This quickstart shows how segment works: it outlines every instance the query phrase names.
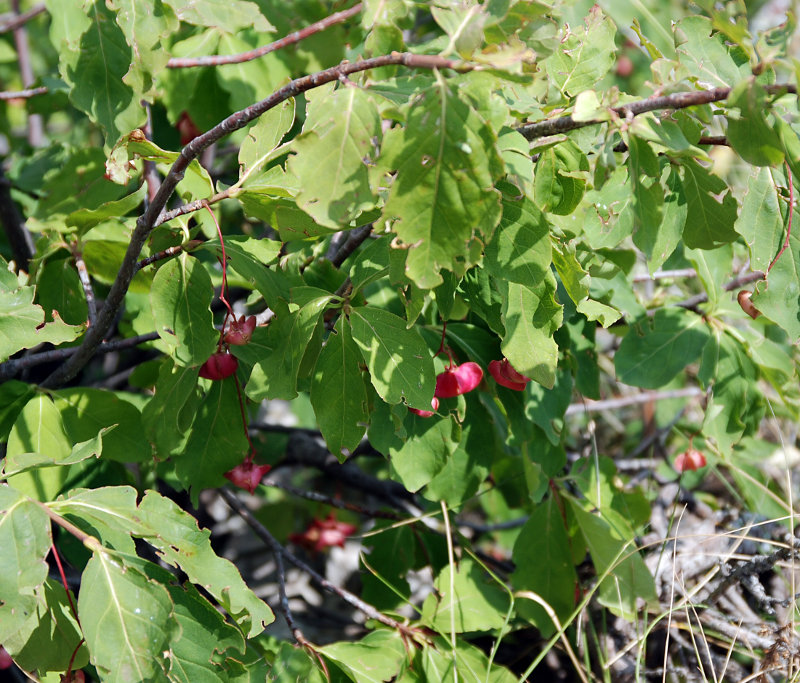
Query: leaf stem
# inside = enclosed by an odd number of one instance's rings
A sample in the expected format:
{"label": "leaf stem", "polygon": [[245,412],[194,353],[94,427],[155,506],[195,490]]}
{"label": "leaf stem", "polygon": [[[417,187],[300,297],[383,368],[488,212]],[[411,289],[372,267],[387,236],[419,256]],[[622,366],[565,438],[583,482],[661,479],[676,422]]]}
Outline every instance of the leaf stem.
{"label": "leaf stem", "polygon": [[789,245],[792,225],[794,201],[793,180],[793,176],[790,168],[788,162],[784,162],[786,170],[788,182],[789,200],[787,225],[786,236],[783,245],[778,253],[771,262],[767,269],[767,273],[769,273],[775,264],[787,248]]}

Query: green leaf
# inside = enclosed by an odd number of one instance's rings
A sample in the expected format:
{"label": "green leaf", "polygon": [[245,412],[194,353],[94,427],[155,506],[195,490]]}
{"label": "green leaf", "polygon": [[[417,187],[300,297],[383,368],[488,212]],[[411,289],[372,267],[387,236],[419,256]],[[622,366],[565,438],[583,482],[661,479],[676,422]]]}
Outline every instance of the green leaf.
{"label": "green leaf", "polygon": [[74,443],[85,441],[94,438],[100,431],[116,425],[113,431],[102,439],[103,457],[122,462],[142,462],[152,458],[152,447],[142,439],[143,426],[141,413],[137,407],[120,396],[109,391],[86,388],[61,390],[57,395],[56,406],[60,411],[69,440]]}
{"label": "green leaf", "polygon": [[394,679],[406,657],[405,646],[399,634],[386,630],[370,632],[359,641],[334,643],[321,648],[320,653],[337,664],[345,672],[351,680],[357,683],[380,683]]}
{"label": "green leaf", "polygon": [[663,194],[663,205],[660,198],[656,200],[661,207],[659,223],[640,222],[633,238],[635,245],[644,252],[648,260],[648,267],[651,274],[660,268],[672,254],[679,243],[687,222],[688,206],[680,176],[676,169],[670,166],[665,170],[660,183],[653,182],[652,187]]}
{"label": "green leaf", "polygon": [[78,611],[84,636],[90,652],[91,663],[96,667],[104,680],[138,682],[155,678],[169,634],[172,603],[164,586],[147,578],[138,568],[124,561],[121,556],[113,556],[104,551],[95,551],[82,574],[81,589],[78,602]]}
{"label": "green leaf", "polygon": [[727,45],[722,33],[712,32],[712,20],[702,16],[692,16],[682,19],[675,27],[675,41],[678,60],[703,87],[732,87],[751,74],[747,56],[734,46]]}
{"label": "green leaf", "polygon": [[247,396],[256,401],[266,398],[291,400],[297,396],[297,385],[299,369],[320,315],[329,302],[332,295],[325,294],[314,298],[299,309],[291,312],[285,307],[276,311],[277,315],[270,323],[265,344],[273,350],[268,356],[262,359],[254,366],[246,387]]}
{"label": "green leaf", "polygon": [[555,380],[555,373],[558,357],[558,348],[552,336],[562,323],[562,307],[556,303],[554,296],[556,287],[554,277],[549,272],[543,282],[534,289],[513,282],[505,283],[502,319],[506,331],[501,344],[503,354],[517,371],[527,376],[546,387],[551,388]]}
{"label": "green leaf", "polygon": [[728,107],[738,108],[740,113],[738,117],[729,114],[728,121],[727,137],[734,150],[747,162],[757,166],[776,166],[784,161],[784,151],[780,137],[767,121],[765,114],[769,109],[765,89],[752,78],[735,86],[726,101]]}
{"label": "green leaf", "polygon": [[[374,165],[377,152],[373,139],[380,137],[380,119],[377,107],[372,97],[359,87],[343,87],[324,96],[311,99],[304,132],[292,142],[292,149],[297,153],[288,162],[289,169],[299,180],[300,190],[296,196],[297,204],[320,224],[332,228],[344,228],[365,210],[372,208],[376,202],[369,180],[369,168]],[[326,182],[318,182],[322,176]]]}
{"label": "green leaf", "polygon": [[485,266],[493,276],[501,280],[505,279],[533,288],[541,283],[549,269],[551,260],[550,226],[543,214],[531,200],[524,196],[518,202],[503,194],[503,213],[501,221],[485,251]]}
{"label": "green leaf", "polygon": [[700,250],[684,249],[684,255],[694,267],[708,295],[709,303],[712,311],[716,308],[720,301],[725,299],[729,296],[722,285],[730,278],[732,269],[733,250],[732,245],[725,245],[716,249],[708,250]]}
{"label": "green leaf", "polygon": [[288,99],[263,114],[247,132],[247,136],[240,146],[238,157],[242,178],[249,176],[260,169],[270,160],[275,149],[294,123],[295,115],[295,108],[294,99]]}
{"label": "green leaf", "polygon": [[430,595],[425,601],[422,608],[422,620],[430,627],[439,632],[450,632],[454,624],[456,633],[494,630],[503,626],[509,609],[510,600],[507,591],[487,574],[470,557],[462,559],[455,571],[452,565],[446,565],[437,577],[434,583],[436,595]]}
{"label": "green leaf", "polygon": [[369,399],[361,367],[363,361],[358,347],[352,338],[348,321],[343,315],[337,322],[318,358],[311,387],[310,398],[321,431],[329,450],[343,461],[348,453],[352,452],[361,441],[369,421]]}
{"label": "green leaf", "polygon": [[534,200],[543,211],[560,215],[570,215],[579,204],[584,194],[589,167],[587,156],[572,141],[566,141],[556,146],[546,149],[541,153],[534,170]]}
{"label": "green leaf", "polygon": [[568,25],[563,29],[564,35],[557,50],[544,62],[549,80],[553,83],[565,94],[576,95],[580,92],[595,87],[613,65],[616,51],[615,42],[616,29],[612,21],[605,16],[598,5],[593,5],[585,21],[585,26],[579,31],[572,31]]}
{"label": "green leaf", "polygon": [[326,680],[313,657],[303,649],[299,649],[289,642],[283,641],[279,646],[268,675],[270,683],[324,683]]}
{"label": "green leaf", "polygon": [[360,250],[350,270],[350,278],[354,293],[389,273],[390,255],[390,236],[384,236],[378,239],[373,240]]}
{"label": "green leaf", "polygon": [[181,457],[176,460],[175,467],[176,474],[186,488],[190,488],[195,501],[201,489],[216,488],[225,482],[223,474],[243,461],[248,451],[249,445],[244,433],[239,405],[238,386],[232,377],[225,380],[212,382],[211,389],[200,405],[193,426],[191,434]]}
{"label": "green leaf", "polygon": [[191,581],[210,593],[241,627],[249,638],[256,637],[274,618],[270,608],[249,589],[236,568],[231,562],[216,555],[210,543],[210,531],[199,528],[196,519],[182,510],[172,501],[151,490],[144,497],[137,507],[144,529],[134,532],[156,548],[162,560],[172,566],[178,566],[185,572]]}
{"label": "green leaf", "polygon": [[[513,560],[516,568],[511,578],[514,589],[534,592],[552,607],[563,625],[574,608],[575,592],[578,581],[571,555],[570,542],[564,520],[554,497],[550,497],[535,507],[528,520],[522,528],[513,548]],[[518,612],[536,626],[546,637],[554,632],[556,627],[551,618],[540,605],[532,601],[525,600],[517,603]]]}
{"label": "green leaf", "polygon": [[169,261],[158,270],[154,278],[150,294],[151,307],[158,334],[169,346],[176,362],[185,366],[195,366],[204,363],[214,351],[220,334],[214,329],[212,315],[209,307],[213,296],[213,287],[210,276],[201,263],[184,252],[179,257]]}
{"label": "green leaf", "polygon": [[0,638],[4,641],[20,629],[35,611],[40,600],[36,591],[44,582],[48,573],[46,558],[52,543],[49,518],[38,505],[13,488],[0,483],[0,545],[4,550],[0,555]]}
{"label": "green leaf", "polygon": [[[66,458],[71,454],[72,446],[66,434],[60,413],[49,397],[41,394],[31,399],[22,410],[12,429],[8,442],[7,456],[14,456],[26,453],[38,453],[43,454],[57,462]],[[15,488],[36,499],[44,501],[50,500],[60,492],[69,475],[69,467],[60,467],[35,470],[10,477],[8,483]]]}
{"label": "green leaf", "polygon": [[84,291],[76,269],[70,259],[49,259],[37,275],[36,298],[38,304],[47,312],[57,311],[62,320],[69,324],[81,324],[86,322],[88,317],[88,307]]}
{"label": "green leaf", "polygon": [[120,199],[106,202],[94,209],[84,208],[74,211],[65,218],[65,223],[70,226],[75,226],[78,230],[79,234],[83,234],[92,228],[110,219],[120,218],[133,211],[142,204],[147,194],[147,188],[144,184],[134,192]]}
{"label": "green leaf", "polygon": [[119,137],[144,124],[147,119],[136,92],[123,81],[132,63],[132,54],[125,37],[116,20],[116,15],[109,10],[103,0],[48,0],[47,5],[52,19],[51,38],[59,53],[59,71],[62,78],[70,87],[69,94],[72,103],[104,129],[106,146],[111,147]]}
{"label": "green leaf", "polygon": [[2,473],[4,477],[9,477],[25,471],[38,469],[43,467],[64,466],[78,463],[91,457],[99,457],[102,452],[103,444],[103,436],[114,429],[115,425],[109,428],[101,429],[96,436],[88,440],[77,443],[73,446],[71,453],[65,458],[57,460],[50,456],[40,453],[30,453],[7,455],[3,463]]}
{"label": "green leaf", "polygon": [[649,320],[641,321],[631,328],[615,354],[615,367],[619,381],[648,389],[654,389],[668,384],[688,365],[698,360],[709,337],[709,330],[702,317],[684,309],[676,307],[657,309],[651,325]]}
{"label": "green leaf", "polygon": [[632,541],[633,533],[627,526],[624,518],[608,510],[605,514],[614,518],[614,523],[609,522],[604,517],[585,511],[581,504],[570,497],[565,496],[586,542],[598,575],[609,574],[600,582],[598,600],[614,613],[626,619],[634,619],[639,609],[639,604],[642,600],[652,606],[659,604],[653,577]]}
{"label": "green leaf", "polygon": [[9,380],[0,385],[0,442],[5,442],[20,412],[28,402],[35,395],[35,389],[32,385],[16,380]]}
{"label": "green leaf", "polygon": [[741,211],[734,225],[734,229],[743,237],[749,248],[751,270],[766,272],[770,263],[779,250],[783,239],[784,226],[778,202],[778,196],[772,176],[768,168],[752,169],[747,182],[747,190],[742,201]]}
{"label": "green leaf", "polygon": [[[688,212],[683,235],[684,242],[689,248],[712,249],[722,244],[735,241],[738,236],[734,228],[738,206],[725,182],[693,160],[685,160],[682,165],[683,171],[683,186],[687,204]],[[721,202],[715,198],[723,193]]]}
{"label": "green leaf", "polygon": [[382,221],[395,221],[393,228],[399,239],[408,247],[407,276],[422,288],[429,289],[442,282],[438,271],[445,269],[460,273],[479,259],[479,252],[474,249],[473,240],[490,237],[501,216],[500,195],[493,185],[502,172],[502,162],[497,149],[495,134],[471,106],[460,100],[441,77],[435,85],[421,92],[413,101],[406,125],[391,129],[383,139],[381,164],[384,168],[397,170],[382,216]]}
{"label": "green leaf", "polygon": [[43,343],[50,343],[56,345],[75,340],[84,332],[84,325],[69,325],[63,322],[56,312],[53,316],[55,321],[45,324],[45,313],[41,306],[33,304],[35,288],[26,286],[13,291],[0,290],[0,361],[5,360],[18,351],[36,346]]}
{"label": "green leaf", "polygon": [[399,403],[403,398],[410,407],[429,411],[435,387],[434,369],[430,351],[416,329],[408,329],[402,319],[383,309],[368,306],[352,308],[349,317],[354,341],[358,346],[370,372],[370,379],[379,396],[388,403]]}
{"label": "green leaf", "polygon": [[162,459],[180,452],[187,441],[199,402],[197,391],[198,369],[175,365],[170,359],[161,365],[154,395],[142,411],[142,421],[144,434],[155,447],[157,457]]}
{"label": "green leaf", "polygon": [[243,0],[163,0],[173,9],[180,20],[194,25],[214,27],[230,33],[234,33],[241,29],[252,28],[259,32],[273,32],[274,28],[261,13],[257,4]]}

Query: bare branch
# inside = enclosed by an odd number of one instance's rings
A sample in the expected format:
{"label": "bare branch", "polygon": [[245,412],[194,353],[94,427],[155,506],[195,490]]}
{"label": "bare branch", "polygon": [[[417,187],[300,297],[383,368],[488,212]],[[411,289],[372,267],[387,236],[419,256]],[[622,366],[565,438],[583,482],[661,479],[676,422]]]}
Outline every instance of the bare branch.
{"label": "bare branch", "polygon": [[47,87],[40,87],[32,88],[19,91],[6,91],[0,92],[0,101],[18,99],[25,99],[39,95],[45,94],[49,91]]}
{"label": "bare branch", "polygon": [[45,3],[41,2],[25,12],[21,13],[14,12],[2,15],[0,25],[0,34],[15,30],[23,25],[36,16],[46,11]]}
{"label": "bare branch", "polygon": [[338,269],[342,264],[364,241],[368,239],[373,229],[372,223],[356,228],[349,232],[347,239],[337,251],[331,259],[332,265]]}
{"label": "bare branch", "polygon": [[586,400],[580,403],[569,404],[564,416],[569,416],[583,413],[613,410],[634,405],[647,403],[651,401],[698,397],[706,394],[702,389],[695,387],[687,387],[687,388],[657,392],[644,392],[612,399],[600,400]]}
{"label": "bare branch", "polygon": [[[761,271],[755,271],[732,279],[723,286],[724,291],[730,291],[748,283],[764,279],[766,274]],[[674,305],[692,310],[696,310],[699,305],[708,301],[708,294],[704,292],[678,302]]]}
{"label": "bare branch", "polygon": [[195,138],[184,148],[164,179],[156,195],[143,215],[138,219],[117,277],[112,285],[103,308],[99,313],[97,324],[88,330],[80,347],[70,359],[44,381],[43,386],[52,388],[60,385],[74,377],[89,360],[111,327],[134,275],[137,261],[145,242],[190,162],[205,149],[227,135],[242,128],[282,102],[301,93],[337,80],[344,76],[384,66],[401,65],[411,68],[428,69],[453,69],[460,72],[472,70],[471,65],[437,56],[394,52],[390,54],[350,63],[346,61],[334,67],[296,79],[263,100],[231,115],[210,130]]}
{"label": "bare branch", "polygon": [[[711,89],[679,93],[663,96],[654,96],[611,109],[622,118],[658,110],[667,110],[680,109],[725,100],[731,92],[731,88],[715,88]],[[525,124],[517,129],[526,139],[531,140],[550,135],[562,133],[592,125],[596,125],[605,122],[597,119],[582,121],[575,121],[571,115],[548,120]],[[796,86],[788,84],[764,86],[769,94],[791,93],[797,94]]]}
{"label": "bare branch", "polygon": [[29,261],[35,256],[35,249],[32,237],[25,225],[25,222],[10,194],[10,184],[4,173],[0,164],[0,220],[12,249],[13,255],[19,269],[27,271],[29,267]]}
{"label": "bare branch", "polygon": [[[13,30],[22,84],[24,88],[31,88],[35,80],[31,59],[27,32],[22,21]],[[32,147],[41,147],[44,143],[44,135],[43,120],[41,114],[28,114],[28,141]],[[19,14],[20,5],[19,0],[12,0],[12,6],[14,13]]]}
{"label": "bare branch", "polygon": [[94,325],[97,318],[96,301],[90,277],[84,261],[83,256],[79,249],[75,248],[73,251],[73,255],[81,284],[86,298],[88,310],[88,320],[90,326]]}
{"label": "bare branch", "polygon": [[189,58],[171,58],[167,63],[167,68],[182,68],[212,66],[241,63],[253,60],[270,53],[296,43],[329,27],[343,22],[359,13],[363,7],[361,2],[351,8],[335,13],[302,29],[269,44],[249,51],[233,55],[220,55]]}

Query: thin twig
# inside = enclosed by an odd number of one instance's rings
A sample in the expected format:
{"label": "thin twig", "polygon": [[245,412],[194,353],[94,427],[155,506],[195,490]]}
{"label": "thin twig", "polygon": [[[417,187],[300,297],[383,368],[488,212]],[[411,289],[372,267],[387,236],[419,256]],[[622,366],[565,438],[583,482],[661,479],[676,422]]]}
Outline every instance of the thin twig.
{"label": "thin twig", "polygon": [[170,247],[138,261],[135,266],[135,273],[144,268],[152,264],[179,254],[183,251],[190,251],[203,242],[200,240],[190,240],[187,243]]}
{"label": "thin twig", "polygon": [[[23,88],[31,88],[35,80],[30,54],[27,32],[23,21],[13,28],[14,39],[16,47],[20,74]],[[28,129],[28,142],[33,147],[41,147],[44,143],[44,132],[42,115],[30,113],[27,121]],[[20,0],[12,0],[12,8],[15,14],[20,14]]]}
{"label": "thin twig", "polygon": [[[664,96],[654,96],[609,109],[622,118],[632,117],[649,111],[681,109],[724,100],[730,95],[731,89],[726,87],[678,93]],[[526,139],[531,140],[546,136],[567,132],[588,126],[604,123],[603,120],[596,119],[581,121],[575,121],[571,115],[522,125],[517,129]],[[789,84],[764,85],[766,91],[771,94],[790,93],[797,94],[796,86]]]}
{"label": "thin twig", "polygon": [[637,275],[632,278],[633,283],[647,282],[664,279],[691,278],[697,277],[696,269],[690,268],[680,269],[661,271],[657,271],[652,274],[647,274]]}
{"label": "thin twig", "polygon": [[4,91],[0,92],[0,100],[25,99],[48,93],[48,88],[43,86],[40,87],[32,88],[16,91]]}
{"label": "thin twig", "polygon": [[342,264],[364,241],[368,239],[373,229],[373,224],[368,224],[356,228],[350,231],[346,240],[341,246],[330,260],[332,265],[338,269]]}
{"label": "thin twig", "polygon": [[35,249],[32,237],[26,226],[23,218],[10,194],[10,183],[4,174],[2,164],[0,164],[0,220],[12,250],[13,256],[19,270],[28,271],[30,260],[35,256]]}
{"label": "thin twig", "polygon": [[83,256],[79,248],[75,247],[73,250],[73,256],[78,274],[86,299],[88,311],[88,318],[89,326],[94,325],[97,317],[96,301],[90,277],[84,261]]}
{"label": "thin twig", "polygon": [[[24,369],[48,362],[62,361],[67,359],[78,350],[78,346],[69,348],[60,348],[29,355],[16,359],[8,360],[0,364],[0,379],[7,379],[14,376]],[[158,339],[158,333],[154,332],[133,337],[105,342],[97,346],[96,353],[106,353],[120,350]]]}
{"label": "thin twig", "polygon": [[231,187],[206,199],[197,200],[180,206],[170,211],[162,213],[156,221],[155,227],[174,219],[180,216],[195,212],[202,209],[207,205],[212,205],[224,199],[236,196],[239,188]]}
{"label": "thin twig", "polygon": [[368,617],[397,630],[406,635],[411,635],[410,628],[383,614],[374,607],[348,591],[333,584],[285,548],[276,540],[265,526],[261,524],[235,494],[224,488],[220,488],[219,493],[230,506],[276,554],[281,554],[284,558],[309,575],[314,582],[324,589],[336,595]]}
{"label": "thin twig", "polygon": [[687,387],[687,388],[657,392],[645,392],[612,399],[600,400],[589,400],[579,403],[569,404],[564,416],[569,416],[589,412],[596,412],[608,410],[614,410],[625,407],[646,403],[653,401],[683,398],[692,398],[704,395],[705,391],[696,387]]}
{"label": "thin twig", "polygon": [[358,14],[362,8],[362,3],[358,3],[352,8],[335,13],[302,29],[292,33],[267,45],[248,51],[233,55],[219,55],[190,58],[171,58],[167,63],[167,68],[181,68],[219,66],[229,64],[237,64],[253,60],[280,49],[295,44],[308,37],[324,30],[331,26],[341,23]]}
{"label": "thin twig", "polygon": [[123,301],[135,271],[136,262],[147,239],[162,211],[184,174],[190,162],[205,149],[227,135],[242,128],[282,102],[299,94],[337,80],[343,76],[384,66],[401,65],[411,68],[428,69],[451,69],[461,72],[472,70],[471,65],[437,56],[395,52],[355,62],[344,62],[334,67],[293,80],[263,100],[231,115],[210,130],[193,139],[182,151],[163,181],[156,196],[142,216],[138,219],[117,276],[106,298],[105,304],[98,315],[97,324],[88,330],[81,345],[76,352],[66,363],[45,379],[42,386],[52,388],[70,380],[86,365],[110,328]]}
{"label": "thin twig", "polygon": [[[765,275],[763,271],[755,271],[734,278],[723,285],[724,291],[730,291],[736,289],[745,284],[764,279]],[[696,310],[699,305],[708,301],[708,294],[704,292],[675,303],[674,305],[691,310]]]}
{"label": "thin twig", "polygon": [[44,2],[35,5],[33,8],[22,13],[13,12],[2,16],[3,21],[0,24],[0,34],[15,30],[36,16],[46,11],[46,7]]}

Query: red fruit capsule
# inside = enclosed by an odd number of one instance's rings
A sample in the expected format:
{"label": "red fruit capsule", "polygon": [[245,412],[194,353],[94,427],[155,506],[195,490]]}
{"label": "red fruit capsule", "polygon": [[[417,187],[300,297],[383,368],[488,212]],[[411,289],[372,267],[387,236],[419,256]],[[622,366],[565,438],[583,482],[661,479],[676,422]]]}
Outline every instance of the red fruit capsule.
{"label": "red fruit capsule", "polygon": [[468,362],[457,366],[449,368],[437,376],[434,396],[441,398],[451,398],[471,391],[479,385],[483,376],[483,371],[477,363],[473,362]]}
{"label": "red fruit capsule", "polygon": [[690,448],[679,454],[675,459],[673,466],[677,472],[682,473],[688,470],[695,471],[706,466],[706,459],[703,453],[693,448]]}
{"label": "red fruit capsule", "polygon": [[235,373],[238,367],[238,361],[236,357],[226,352],[216,352],[200,367],[199,376],[206,379],[215,380],[221,380],[231,376]]}
{"label": "red fruit capsule", "polygon": [[255,465],[249,456],[245,461],[228,472],[223,475],[233,483],[233,484],[248,491],[252,494],[262,479],[271,469],[271,465]]}
{"label": "red fruit capsule", "polygon": [[501,361],[494,360],[489,363],[489,372],[500,385],[513,390],[520,391],[524,390],[530,379],[515,370],[506,358]]}
{"label": "red fruit capsule", "polygon": [[432,417],[435,413],[439,406],[439,402],[438,398],[434,396],[431,402],[432,411],[413,408],[409,408],[409,412],[413,413],[421,417],[426,418]]}
{"label": "red fruit capsule", "polygon": [[229,324],[224,336],[224,342],[230,345],[240,346],[245,345],[251,340],[257,322],[255,316],[250,316],[246,318],[243,314],[238,320],[234,318]]}

